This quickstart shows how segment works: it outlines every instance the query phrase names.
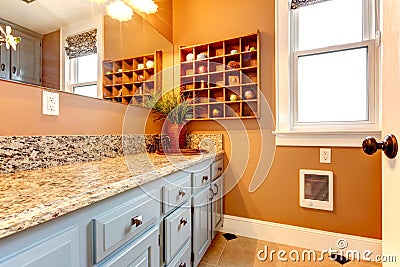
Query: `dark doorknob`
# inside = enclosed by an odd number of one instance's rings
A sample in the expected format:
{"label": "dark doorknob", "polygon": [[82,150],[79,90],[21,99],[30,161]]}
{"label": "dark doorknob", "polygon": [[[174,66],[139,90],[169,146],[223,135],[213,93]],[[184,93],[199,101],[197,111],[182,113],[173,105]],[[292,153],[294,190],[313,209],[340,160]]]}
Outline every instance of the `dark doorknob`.
{"label": "dark doorknob", "polygon": [[392,159],[396,157],[398,149],[398,145],[396,137],[392,134],[386,135],[382,142],[377,142],[375,138],[370,136],[365,139],[362,144],[363,151],[367,154],[369,155],[373,155],[378,149],[381,149],[385,154],[388,158]]}

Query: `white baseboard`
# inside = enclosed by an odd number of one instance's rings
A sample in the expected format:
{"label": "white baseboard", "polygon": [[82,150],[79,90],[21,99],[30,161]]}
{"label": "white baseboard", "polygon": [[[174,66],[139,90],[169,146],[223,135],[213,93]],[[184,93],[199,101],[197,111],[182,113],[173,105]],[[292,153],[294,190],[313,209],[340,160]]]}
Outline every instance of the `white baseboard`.
{"label": "white baseboard", "polygon": [[369,250],[375,255],[381,255],[382,247],[382,241],[377,239],[368,238],[318,230],[300,227],[257,220],[233,216],[228,215],[224,215],[224,223],[221,229],[222,232],[228,232],[242,236],[291,246],[319,251],[327,250],[330,248],[338,250],[337,241],[340,239],[345,239],[349,246],[344,250],[356,250],[362,252]]}

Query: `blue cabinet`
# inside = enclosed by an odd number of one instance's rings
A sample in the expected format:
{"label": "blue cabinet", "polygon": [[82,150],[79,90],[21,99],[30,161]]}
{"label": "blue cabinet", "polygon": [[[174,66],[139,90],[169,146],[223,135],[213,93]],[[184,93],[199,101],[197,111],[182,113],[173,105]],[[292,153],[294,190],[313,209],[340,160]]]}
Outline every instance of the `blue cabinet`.
{"label": "blue cabinet", "polygon": [[54,267],[54,266],[61,267],[80,267],[79,260],[80,255],[79,244],[79,230],[77,226],[56,234],[39,242],[22,249],[0,263],[0,267]]}
{"label": "blue cabinet", "polygon": [[159,257],[158,234],[158,227],[154,227],[149,230],[139,237],[133,241],[124,246],[115,254],[110,257],[103,263],[98,266],[101,267],[142,267],[159,266]]}

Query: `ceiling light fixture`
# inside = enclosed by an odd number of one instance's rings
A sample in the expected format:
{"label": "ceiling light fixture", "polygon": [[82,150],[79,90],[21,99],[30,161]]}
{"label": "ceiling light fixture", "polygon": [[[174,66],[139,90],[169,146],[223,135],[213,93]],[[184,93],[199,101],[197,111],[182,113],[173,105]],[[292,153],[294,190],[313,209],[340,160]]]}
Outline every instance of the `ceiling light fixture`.
{"label": "ceiling light fixture", "polygon": [[21,0],[27,3],[28,4],[29,4],[35,1],[36,0]]}
{"label": "ceiling light fixture", "polygon": [[[4,42],[6,44],[6,48],[9,49],[11,46],[15,51],[16,49],[16,45],[21,42],[21,37],[14,37],[11,33],[12,29],[10,26],[6,26],[6,30],[4,32],[4,30],[0,25],[0,44],[1,46]],[[2,36],[3,35],[5,36]]]}
{"label": "ceiling light fixture", "polygon": [[128,5],[129,5],[134,9],[140,12],[145,12],[143,13],[149,14],[156,13],[158,10],[158,5],[152,0],[128,0]]}
{"label": "ceiling light fixture", "polygon": [[117,20],[121,22],[131,20],[133,16],[133,12],[131,8],[125,4],[122,0],[116,0],[107,5],[106,8],[107,15],[108,15],[112,18]]}
{"label": "ceiling light fixture", "polygon": [[108,1],[106,0],[89,0],[90,2],[94,2],[98,4],[103,4]]}
{"label": "ceiling light fixture", "polygon": [[[158,5],[152,0],[117,0],[113,1],[109,0],[89,0],[90,2],[94,2],[98,4],[104,4],[108,2],[109,4],[106,5],[106,13],[112,18],[120,21],[120,22],[124,21],[128,21],[132,19],[133,14],[133,10],[144,13],[148,14],[152,14],[158,12]],[[35,1],[33,0],[25,0],[28,1]]]}

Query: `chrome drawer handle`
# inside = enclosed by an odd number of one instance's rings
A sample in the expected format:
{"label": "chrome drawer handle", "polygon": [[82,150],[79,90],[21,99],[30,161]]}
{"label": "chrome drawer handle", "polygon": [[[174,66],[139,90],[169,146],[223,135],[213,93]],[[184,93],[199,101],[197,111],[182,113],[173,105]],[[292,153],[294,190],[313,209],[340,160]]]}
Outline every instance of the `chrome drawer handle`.
{"label": "chrome drawer handle", "polygon": [[181,263],[177,266],[180,267],[186,267],[186,263]]}
{"label": "chrome drawer handle", "polygon": [[184,225],[186,225],[188,221],[187,222],[187,217],[186,219],[182,218],[180,220],[180,225],[186,226]]}
{"label": "chrome drawer handle", "polygon": [[214,184],[215,189],[216,187],[216,193],[215,191],[214,195],[217,195],[219,191],[219,188],[217,184]]}
{"label": "chrome drawer handle", "polygon": [[215,195],[216,195],[212,188],[209,188],[209,189],[211,193],[211,198],[210,196],[209,200],[212,201]]}
{"label": "chrome drawer handle", "polygon": [[140,216],[136,216],[131,219],[131,225],[136,227],[140,226],[143,222],[143,215],[138,215]]}
{"label": "chrome drawer handle", "polygon": [[208,181],[208,179],[209,179],[207,175],[202,177],[202,182]]}
{"label": "chrome drawer handle", "polygon": [[187,193],[183,190],[179,190],[178,195],[184,197],[186,194]]}

